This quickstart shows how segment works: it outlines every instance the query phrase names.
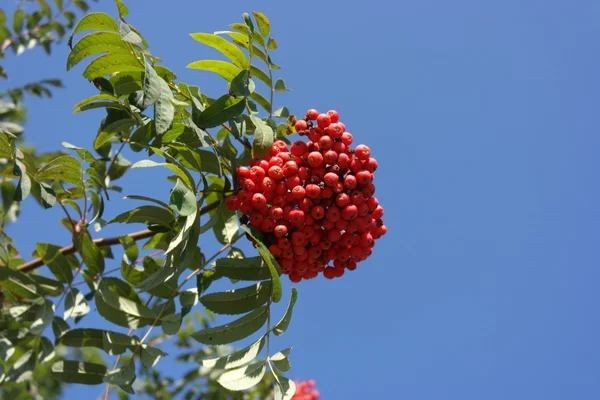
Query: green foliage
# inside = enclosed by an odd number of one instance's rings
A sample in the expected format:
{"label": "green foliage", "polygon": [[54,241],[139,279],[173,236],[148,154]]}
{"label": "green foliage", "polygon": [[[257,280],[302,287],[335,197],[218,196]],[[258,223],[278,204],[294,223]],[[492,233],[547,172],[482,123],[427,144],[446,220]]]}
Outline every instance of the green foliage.
{"label": "green foliage", "polygon": [[[39,155],[23,144],[20,103],[24,93],[51,96],[48,86],[60,86],[60,82],[46,80],[1,94],[13,102],[0,102],[0,191],[3,211],[0,228],[0,289],[5,299],[0,316],[0,375],[13,386],[1,394],[23,386],[32,372],[52,369],[52,382],[106,385],[106,390],[119,390],[119,395],[150,393],[157,398],[170,398],[180,394],[189,399],[199,390],[215,398],[261,398],[290,399],[295,385],[281,374],[289,370],[289,349],[271,354],[271,339],[287,330],[298,293],[293,289],[287,311],[273,327],[273,304],[282,300],[281,270],[267,246],[225,206],[224,198],[237,191],[236,167],[267,153],[277,137],[294,132],[287,124],[277,124],[273,118],[289,118],[287,107],[273,108],[274,93],[288,90],[283,81],[272,76],[279,67],[272,62],[270,52],[277,48],[267,16],[258,12],[242,15],[243,22],[230,25],[231,31],[191,34],[196,41],[217,51],[225,60],[196,60],[187,67],[213,73],[226,80],[222,93],[210,98],[197,87],[177,80],[176,75],[152,54],[143,35],[123,19],[129,12],[123,1],[115,0],[118,18],[99,12],[88,13],[75,24],[74,14],[64,9],[62,1],[54,1],[57,12],[43,0],[36,18],[17,10],[10,30],[6,16],[0,15],[0,34],[22,35],[47,35],[53,29],[61,39],[67,34],[56,18],[66,18],[70,34],[66,70],[79,70],[98,90],[73,106],[75,113],[102,109],[103,118],[87,148],[63,142],[66,151]],[[4,225],[15,221],[28,194],[46,209],[57,205],[66,216],[60,221],[73,238],[65,248],[39,241],[34,260],[25,262],[4,230]],[[142,201],[104,219],[106,201],[117,201],[111,193],[127,191],[114,183],[126,174],[141,174],[140,168],[152,168],[155,175],[166,173],[172,189],[159,198],[127,193],[126,199]],[[154,368],[161,358],[170,356],[159,348],[161,341],[177,339],[177,345],[187,351],[176,360],[195,363],[182,380],[165,382]],[[142,230],[114,238],[94,238],[107,224],[141,225]],[[246,234],[255,242],[258,254],[247,257],[233,245]],[[209,293],[212,281],[248,282],[242,287]],[[107,322],[103,329],[84,327],[86,315],[95,311]],[[210,257],[202,253],[209,234],[224,246]],[[258,334],[252,345],[240,350],[225,346]],[[216,326],[212,321],[213,312],[233,320]],[[111,247],[124,249],[115,269],[110,266],[115,258]],[[86,13],[88,3],[78,0],[71,4]],[[206,318],[191,312],[203,307]],[[19,49],[20,38],[9,45]],[[137,157],[134,163],[125,157]]]}

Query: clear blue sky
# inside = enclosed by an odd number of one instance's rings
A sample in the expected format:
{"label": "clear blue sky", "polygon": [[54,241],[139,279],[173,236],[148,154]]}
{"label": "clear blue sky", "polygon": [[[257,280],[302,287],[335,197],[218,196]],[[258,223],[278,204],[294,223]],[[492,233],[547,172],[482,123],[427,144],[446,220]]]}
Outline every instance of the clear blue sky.
{"label": "clear blue sky", "polygon": [[[349,1],[257,2],[251,7],[247,1],[187,2],[130,2],[130,22],[144,33],[152,49],[185,82],[198,84],[205,93],[218,94],[224,90],[224,82],[208,74],[184,68],[189,62],[218,55],[188,37],[191,32],[223,30],[245,11],[260,10],[269,15],[280,49],[273,57],[292,92],[278,98],[297,115],[312,107],[322,110],[336,109],[357,142],[368,144],[379,161],[376,182],[389,232],[377,245],[374,254],[354,272],[334,281],[314,280],[299,284],[300,295],[289,332],[277,341],[280,348],[293,344],[291,377],[316,380],[324,399],[497,400],[600,399],[600,290],[600,191],[598,187],[600,137],[598,133],[600,80],[600,1],[513,0],[495,1]],[[50,59],[37,49],[7,62],[12,86],[37,78],[61,77],[69,88],[57,92],[53,101],[29,99],[30,117],[26,135],[44,150],[58,149],[62,140],[88,146],[96,132],[100,113],[71,115],[72,105],[95,91],[80,75],[81,69],[66,74],[64,68],[67,52],[64,46]],[[30,201],[19,225],[11,228],[23,250],[32,251],[35,239],[67,244],[68,236],[53,224],[60,210],[43,211]],[[126,194],[152,194],[165,197],[170,186],[161,183],[150,189],[146,170],[128,173]],[[69,398],[99,395],[101,387],[72,388]],[[117,198],[107,209],[107,218],[130,204]],[[94,9],[115,11],[112,2],[105,1]],[[166,359],[161,368],[174,368]]]}

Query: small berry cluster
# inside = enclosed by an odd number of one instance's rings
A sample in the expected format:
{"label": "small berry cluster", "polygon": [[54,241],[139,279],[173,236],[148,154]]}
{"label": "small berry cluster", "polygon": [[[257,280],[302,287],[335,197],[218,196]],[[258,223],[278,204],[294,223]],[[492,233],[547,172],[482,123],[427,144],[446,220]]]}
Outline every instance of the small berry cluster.
{"label": "small berry cluster", "polygon": [[312,380],[307,380],[309,381],[296,382],[296,389],[295,393],[291,399],[292,400],[316,400],[320,398],[320,393],[314,388],[316,383]]}
{"label": "small berry cluster", "polygon": [[280,265],[283,273],[288,274],[291,281],[295,282],[316,277],[321,271],[327,279],[343,276],[345,269],[355,270],[357,262],[365,260],[372,252],[374,241],[386,233],[387,229],[382,220],[384,210],[374,195],[373,174],[377,168],[377,161],[371,157],[369,147],[361,144],[352,149],[353,137],[339,120],[339,114],[333,110],[323,115],[312,109],[307,112],[306,117],[297,121],[295,125],[296,131],[302,136],[308,136],[309,141],[298,140],[289,147],[281,139],[275,142],[266,156],[261,159],[252,159],[250,167],[240,167],[237,172],[241,188],[237,195],[226,198],[226,205],[231,210],[240,210],[243,215],[242,221],[263,232],[268,239],[269,249]]}

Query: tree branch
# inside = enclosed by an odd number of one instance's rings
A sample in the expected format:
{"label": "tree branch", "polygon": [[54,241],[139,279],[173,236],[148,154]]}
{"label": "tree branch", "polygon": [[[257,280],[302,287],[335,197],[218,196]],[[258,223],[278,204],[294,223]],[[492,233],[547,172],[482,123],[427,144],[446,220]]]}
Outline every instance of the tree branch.
{"label": "tree branch", "polygon": [[[17,270],[21,272],[30,272],[46,264],[44,262],[41,258],[37,258],[17,267]],[[98,246],[101,247],[111,246],[120,244],[120,236],[108,238],[100,238],[92,241]],[[135,232],[126,235],[135,241],[146,239],[153,236],[157,233],[147,229]],[[203,215],[213,210],[219,206],[221,202],[220,201],[216,201],[201,208],[199,214]],[[68,255],[76,253],[76,248],[72,245],[70,245],[59,249],[59,252],[63,255]],[[0,267],[5,267],[1,263]]]}

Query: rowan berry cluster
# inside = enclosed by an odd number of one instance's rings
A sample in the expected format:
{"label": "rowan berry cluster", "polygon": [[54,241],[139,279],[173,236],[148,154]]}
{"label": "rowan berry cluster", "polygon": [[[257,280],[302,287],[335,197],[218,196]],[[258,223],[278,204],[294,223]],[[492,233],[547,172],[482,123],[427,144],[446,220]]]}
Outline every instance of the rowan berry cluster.
{"label": "rowan berry cluster", "polygon": [[307,380],[309,381],[296,382],[296,389],[295,393],[291,399],[292,400],[316,400],[320,398],[320,393],[314,388],[316,383],[312,380]]}
{"label": "rowan berry cluster", "polygon": [[327,279],[343,276],[345,269],[354,270],[358,262],[365,260],[372,252],[374,241],[384,235],[387,229],[382,220],[384,210],[374,195],[373,175],[378,165],[366,145],[360,144],[352,149],[353,138],[339,118],[338,112],[332,110],[322,115],[312,108],[294,125],[300,136],[307,136],[310,141],[297,140],[289,146],[279,139],[272,145],[269,154],[260,159],[252,159],[249,167],[240,167],[237,172],[241,188],[237,195],[226,198],[226,205],[231,210],[240,210],[243,215],[242,220],[265,234],[270,251],[279,263],[284,274],[288,274],[291,281],[295,282],[316,277],[321,271]]}

